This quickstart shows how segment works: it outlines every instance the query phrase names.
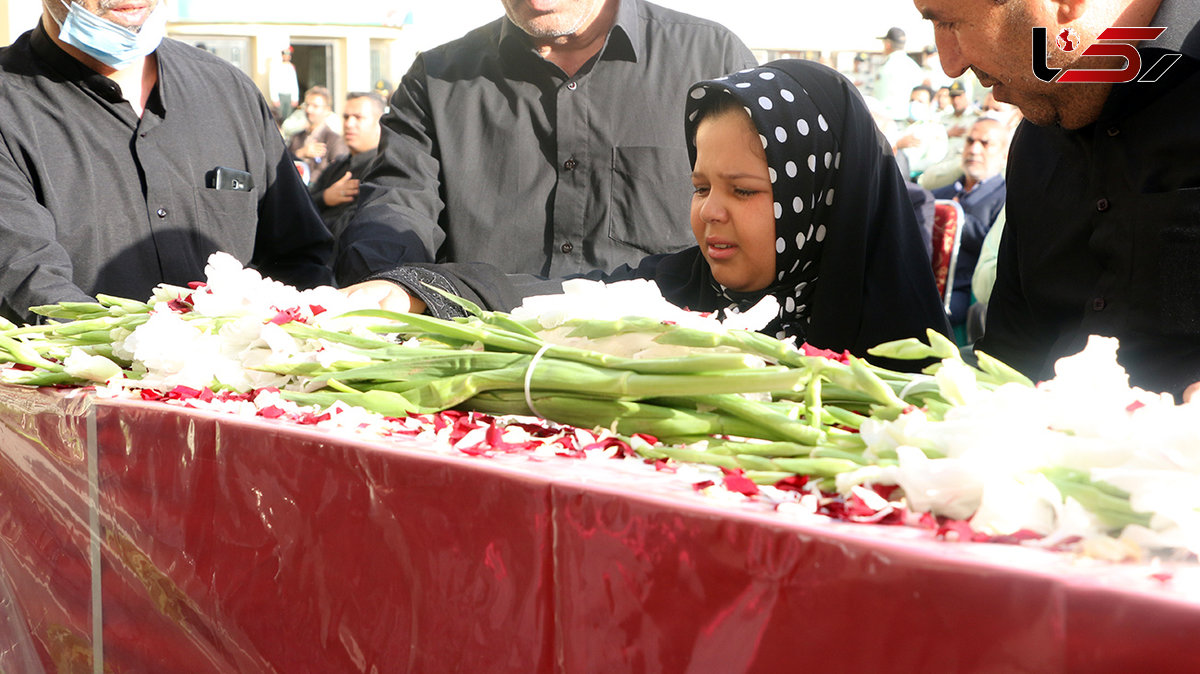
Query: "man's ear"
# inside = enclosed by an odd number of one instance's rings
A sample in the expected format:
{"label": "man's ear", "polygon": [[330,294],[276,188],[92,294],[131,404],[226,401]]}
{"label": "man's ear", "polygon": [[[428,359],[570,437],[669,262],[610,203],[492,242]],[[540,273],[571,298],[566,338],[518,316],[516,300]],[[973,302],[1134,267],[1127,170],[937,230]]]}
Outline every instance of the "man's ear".
{"label": "man's ear", "polygon": [[1089,0],[1050,0],[1053,7],[1055,18],[1058,24],[1063,26],[1075,23],[1084,16],[1088,8]]}

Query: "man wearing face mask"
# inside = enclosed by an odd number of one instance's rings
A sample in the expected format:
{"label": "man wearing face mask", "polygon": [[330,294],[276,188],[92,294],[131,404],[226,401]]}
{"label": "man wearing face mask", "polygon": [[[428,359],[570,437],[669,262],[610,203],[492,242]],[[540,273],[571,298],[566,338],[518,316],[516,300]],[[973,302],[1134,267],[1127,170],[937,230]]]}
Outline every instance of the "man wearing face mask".
{"label": "man wearing face mask", "polygon": [[0,315],[15,321],[35,321],[28,307],[62,301],[87,301],[100,293],[143,299],[157,283],[183,284],[203,277],[204,262],[213,251],[223,250],[279,280],[305,287],[332,281],[327,265],[332,243],[286,152],[267,104],[253,83],[233,67],[210,54],[164,37],[166,15],[162,0],[44,0],[40,24],[0,51],[0,240]]}
{"label": "man wearing face mask", "polygon": [[926,169],[942,159],[946,155],[948,144],[945,128],[940,122],[933,119],[932,99],[933,91],[928,86],[920,85],[911,90],[908,116],[900,138],[896,142],[893,149],[904,154],[912,177],[917,177]]}

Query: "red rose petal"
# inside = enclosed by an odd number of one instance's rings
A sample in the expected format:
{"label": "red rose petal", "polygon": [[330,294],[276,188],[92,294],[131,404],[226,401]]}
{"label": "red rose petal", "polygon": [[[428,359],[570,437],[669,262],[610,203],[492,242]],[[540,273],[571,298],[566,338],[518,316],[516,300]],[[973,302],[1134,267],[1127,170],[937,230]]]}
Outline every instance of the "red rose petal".
{"label": "red rose petal", "polygon": [[332,415],[328,412],[318,415],[311,412],[304,412],[292,418],[296,423],[304,425],[314,425],[332,418]]}
{"label": "red rose petal", "polygon": [[817,356],[843,363],[848,363],[851,355],[848,351],[844,351],[840,354],[831,350],[814,347],[806,342],[801,344],[801,351],[806,356]]}
{"label": "red rose petal", "polygon": [[739,469],[734,470],[722,469],[725,473],[723,480],[724,487],[728,490],[748,496],[752,496],[760,493],[758,485],[749,479],[745,477],[743,470]]}
{"label": "red rose petal", "polygon": [[787,491],[802,492],[807,492],[806,486],[809,482],[809,477],[805,475],[796,475],[784,479],[777,482],[774,486],[779,489]]}
{"label": "red rose petal", "polygon": [[167,399],[182,400],[194,399],[200,396],[200,390],[185,386],[179,385],[166,394]]}
{"label": "red rose petal", "polygon": [[585,451],[598,450],[604,450],[614,447],[618,448],[617,456],[623,458],[632,458],[638,456],[629,444],[620,438],[616,437],[610,437],[598,440],[582,448]]}
{"label": "red rose petal", "polygon": [[872,486],[872,490],[877,494],[886,500],[892,501],[892,495],[899,489],[899,485],[883,485],[877,484]]}
{"label": "red rose petal", "polygon": [[274,419],[281,417],[285,414],[284,410],[273,405],[271,406],[265,407],[258,410],[257,415],[265,418]]}

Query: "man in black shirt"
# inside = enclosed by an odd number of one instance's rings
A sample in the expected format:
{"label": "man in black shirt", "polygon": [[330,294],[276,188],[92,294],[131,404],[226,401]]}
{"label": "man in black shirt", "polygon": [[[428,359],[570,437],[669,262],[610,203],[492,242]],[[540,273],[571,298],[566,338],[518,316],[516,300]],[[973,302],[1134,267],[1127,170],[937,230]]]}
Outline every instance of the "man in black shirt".
{"label": "man in black shirt", "polygon": [[340,282],[352,283],[407,262],[488,262],[507,272],[560,275],[635,263],[646,254],[676,250],[692,243],[687,216],[692,191],[682,123],[685,94],[691,83],[755,65],[753,56],[740,40],[717,24],[635,0],[565,0],[551,10],[536,11],[528,0],[504,0],[507,16],[419,56],[394,93],[383,126],[380,157],[365,180],[358,213],[342,236],[336,269]]}
{"label": "man in black shirt", "polygon": [[380,119],[386,105],[382,96],[374,92],[351,92],[346,98],[343,115],[343,135],[349,154],[331,163],[326,169],[309,187],[309,191],[326,225],[335,237],[342,231],[356,210],[361,180],[376,155],[380,137]]}
{"label": "man in black shirt", "polygon": [[[970,67],[999,100],[1016,104],[1026,117],[1012,141],[1008,167],[1007,221],[999,251],[996,284],[989,301],[985,336],[976,346],[1040,380],[1052,377],[1055,359],[1081,351],[1090,333],[1120,338],[1118,358],[1135,386],[1178,394],[1200,378],[1200,160],[1200,26],[1196,0],[1119,0],[1110,4],[1070,0],[1052,5],[1030,0],[970,0],[916,0],[915,4],[933,23],[946,74],[956,77]],[[1110,26],[1167,28],[1158,39],[1137,44],[1143,76],[1165,56],[1174,63],[1154,81],[1113,84],[1066,84],[1039,80],[1032,69],[1032,28],[1046,27],[1049,68],[1121,69],[1124,60],[1080,55]],[[1055,37],[1065,31],[1079,38],[1070,53],[1055,48]]]}
{"label": "man in black shirt", "polygon": [[41,24],[0,51],[0,241],[0,315],[15,321],[35,320],[28,307],[62,301],[86,301],[100,293],[145,299],[158,282],[181,284],[203,278],[205,260],[213,252],[223,250],[278,280],[306,287],[333,281],[327,264],[332,244],[284,147],[267,104],[252,82],[236,69],[208,53],[161,37],[165,19],[160,0],[125,3],[113,8],[93,0],[64,5],[58,0],[45,0]]}

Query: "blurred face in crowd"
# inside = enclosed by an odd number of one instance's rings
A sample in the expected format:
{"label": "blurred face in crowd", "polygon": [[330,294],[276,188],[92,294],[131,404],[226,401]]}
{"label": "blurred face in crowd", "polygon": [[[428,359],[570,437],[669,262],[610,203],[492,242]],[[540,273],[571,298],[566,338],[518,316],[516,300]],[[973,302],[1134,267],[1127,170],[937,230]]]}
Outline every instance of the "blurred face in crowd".
{"label": "blurred face in crowd", "polygon": [[[77,0],[72,4],[78,4],[82,8],[103,19],[137,32],[160,2],[157,0]],[[58,0],[43,0],[44,9],[61,22],[66,16],[69,9]]]}
{"label": "blurred face in crowd", "polygon": [[932,113],[930,92],[923,88],[913,89],[910,95],[909,118],[915,121],[925,121],[929,119]]}
{"label": "blurred face in crowd", "polygon": [[969,185],[974,185],[1000,173],[1003,169],[1007,156],[1007,130],[1000,122],[990,119],[982,119],[972,126],[965,139],[962,157],[962,166]]}
{"label": "blurred face in crowd", "polygon": [[960,94],[950,96],[950,104],[953,110],[957,113],[963,113],[968,107],[969,100],[965,93],[958,93]]}
{"label": "blurred face in crowd", "polygon": [[943,111],[949,109],[951,102],[951,96],[948,88],[944,87],[938,89],[935,98],[936,110]]}
{"label": "blurred face in crowd", "polygon": [[[1042,82],[1032,73],[1032,27],[1046,27],[1048,38],[1048,66],[1056,68],[1068,67],[1079,59],[1083,48],[1068,53],[1057,49],[1053,37],[1069,26],[1079,35],[1081,47],[1090,45],[1101,30],[1117,23],[1117,6],[1128,2],[1080,4],[1076,6],[1032,0],[913,0],[924,17],[932,21],[942,66],[948,76],[957,77],[968,69],[973,71],[984,86],[991,86],[998,100],[1015,104],[1030,121],[1039,125],[1058,124],[1066,128],[1078,128],[1095,121],[1111,86],[1106,84],[1058,84]],[[1102,67],[1100,61],[1089,61],[1089,67]]]}
{"label": "blurred face in crowd", "polygon": [[988,116],[999,121],[1010,128],[1014,128],[1019,121],[1021,113],[1017,107],[1009,103],[1005,103],[997,100],[990,91],[985,98],[982,108],[984,113]]}
{"label": "blurred face in crowd", "polygon": [[502,0],[508,18],[517,26],[534,38],[551,39],[575,35],[588,27],[599,15],[604,6],[606,0]]}
{"label": "blurred face in crowd", "polygon": [[375,149],[379,143],[381,130],[380,121],[382,110],[369,97],[358,97],[347,100],[343,114],[343,135],[346,143],[352,153],[357,154]]}
{"label": "blurred face in crowd", "polygon": [[318,94],[309,94],[305,97],[304,106],[307,119],[311,128],[318,126],[324,122],[330,114],[331,110],[329,103],[325,96]]}
{"label": "blurred face in crowd", "polygon": [[694,191],[691,208],[691,223],[694,235],[715,279],[724,286],[736,291],[751,291],[764,289],[772,283],[775,273],[776,244],[773,193],[766,158],[758,132],[748,116],[739,108],[716,113],[700,122],[696,132],[696,160],[692,176]]}

